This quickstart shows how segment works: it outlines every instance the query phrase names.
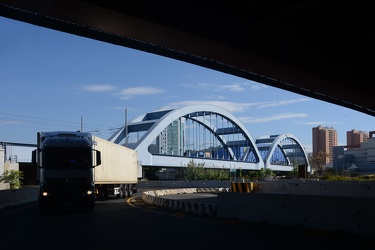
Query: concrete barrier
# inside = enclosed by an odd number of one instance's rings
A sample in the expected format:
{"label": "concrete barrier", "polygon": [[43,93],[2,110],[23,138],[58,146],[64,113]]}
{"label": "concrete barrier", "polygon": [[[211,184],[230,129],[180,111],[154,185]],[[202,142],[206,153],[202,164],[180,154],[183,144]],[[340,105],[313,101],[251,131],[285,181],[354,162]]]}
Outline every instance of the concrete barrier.
{"label": "concrete barrier", "polygon": [[141,196],[144,202],[148,203],[148,204],[163,208],[166,208],[174,210],[178,210],[182,212],[185,212],[197,214],[203,214],[211,216],[215,216],[217,208],[216,204],[200,203],[196,202],[192,202],[185,200],[175,200],[166,198],[164,194],[171,194],[169,195],[178,194],[201,193],[205,191],[210,193],[214,192],[215,193],[219,192],[219,190],[224,190],[225,193],[228,190],[220,188],[213,189],[215,188],[185,188],[181,189],[175,189],[163,190],[163,192],[160,190],[143,192]]}
{"label": "concrete barrier", "polygon": [[[246,186],[241,192],[228,192],[228,188],[220,188],[214,189],[218,195],[216,204],[208,204],[175,200],[169,200],[164,197],[145,192],[142,197],[146,203],[177,210],[200,214],[205,214],[222,218],[237,219],[255,222],[265,222],[273,224],[296,226],[322,230],[336,231],[375,236],[375,218],[372,213],[375,209],[374,182],[341,182],[323,181],[289,180],[283,181],[255,182],[251,184],[246,184],[253,192],[247,192]],[[194,192],[194,189],[178,189],[169,191],[175,193]],[[196,188],[201,192],[213,192],[212,188]]]}
{"label": "concrete barrier", "polygon": [[274,194],[306,195],[321,196],[349,197],[375,198],[375,182],[365,182],[343,181],[326,181],[290,180],[285,180],[281,181],[271,181],[253,182],[253,191],[257,193]]}
{"label": "concrete barrier", "polygon": [[217,209],[216,216],[222,218],[235,218],[240,220],[284,225],[299,226],[316,229],[334,231],[342,231],[356,234],[375,235],[375,217],[373,216],[375,209],[375,199],[371,198],[351,197],[343,197],[308,195],[272,194],[258,193],[254,192],[252,193],[219,193],[217,199]]}
{"label": "concrete barrier", "polygon": [[253,191],[253,182],[232,182],[231,185],[230,192],[244,192],[249,193]]}

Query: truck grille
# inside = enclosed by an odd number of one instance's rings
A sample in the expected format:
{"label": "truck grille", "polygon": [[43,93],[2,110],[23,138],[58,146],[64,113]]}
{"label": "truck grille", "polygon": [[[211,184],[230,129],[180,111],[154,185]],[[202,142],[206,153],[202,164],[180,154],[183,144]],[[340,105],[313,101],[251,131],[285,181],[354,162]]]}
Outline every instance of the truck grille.
{"label": "truck grille", "polygon": [[47,181],[48,185],[59,186],[80,186],[87,183],[87,178],[76,178],[66,177],[64,178],[49,178]]}

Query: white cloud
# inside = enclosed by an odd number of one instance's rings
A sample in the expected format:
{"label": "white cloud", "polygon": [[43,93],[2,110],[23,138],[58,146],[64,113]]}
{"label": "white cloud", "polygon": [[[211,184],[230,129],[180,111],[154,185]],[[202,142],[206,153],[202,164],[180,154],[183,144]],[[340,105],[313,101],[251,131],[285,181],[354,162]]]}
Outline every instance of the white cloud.
{"label": "white cloud", "polygon": [[307,122],[306,125],[318,126],[321,125],[325,124],[326,122],[321,121],[318,121],[314,122]]}
{"label": "white cloud", "polygon": [[248,123],[260,123],[277,121],[295,118],[302,118],[307,117],[307,114],[301,113],[297,114],[293,113],[283,113],[279,114],[272,116],[258,118],[246,117],[239,117],[238,119],[245,124]]}
{"label": "white cloud", "polygon": [[153,87],[149,87],[142,86],[138,87],[128,88],[122,90],[119,94],[121,99],[130,99],[135,96],[144,95],[151,95],[163,93],[164,91],[160,89]]}
{"label": "white cloud", "polygon": [[269,102],[258,106],[257,108],[261,108],[274,107],[282,106],[296,103],[301,102],[309,101],[312,99],[305,98],[301,98],[299,99],[283,100],[276,102]]}
{"label": "white cloud", "polygon": [[227,92],[227,91],[239,93],[244,91],[249,88],[249,89],[253,91],[257,91],[266,88],[267,86],[265,85],[253,82],[244,82],[242,83],[221,84],[203,83],[182,84],[179,85],[183,87],[184,87],[214,91],[222,91]]}
{"label": "white cloud", "polygon": [[172,103],[162,108],[163,109],[173,109],[191,105],[201,104],[214,105],[224,109],[231,113],[242,112],[243,112],[250,107],[255,106],[261,104],[259,103],[237,103],[233,102],[217,101],[198,101],[195,100],[191,101],[184,101],[180,102]]}
{"label": "white cloud", "polygon": [[268,88],[268,86],[266,85],[254,82],[252,82],[254,83],[250,85],[250,90],[254,91],[258,91]]}
{"label": "white cloud", "polygon": [[242,92],[244,89],[244,87],[239,84],[227,84],[225,85],[218,85],[219,88],[224,91],[238,92]]}
{"label": "white cloud", "polygon": [[322,126],[335,125],[340,124],[344,124],[340,122],[321,121],[317,121],[315,122],[307,122],[306,125],[317,126],[321,125]]}
{"label": "white cloud", "polygon": [[0,125],[17,125],[24,124],[24,122],[19,120],[0,120]]}
{"label": "white cloud", "polygon": [[106,84],[102,84],[104,85],[97,84],[99,85],[90,85],[84,86],[84,90],[91,92],[105,92],[114,90],[116,87],[112,85]]}
{"label": "white cloud", "polygon": [[191,83],[193,84],[181,83],[183,84],[179,84],[179,86],[188,88],[203,89],[207,89],[207,90],[212,88],[213,85],[208,83]]}

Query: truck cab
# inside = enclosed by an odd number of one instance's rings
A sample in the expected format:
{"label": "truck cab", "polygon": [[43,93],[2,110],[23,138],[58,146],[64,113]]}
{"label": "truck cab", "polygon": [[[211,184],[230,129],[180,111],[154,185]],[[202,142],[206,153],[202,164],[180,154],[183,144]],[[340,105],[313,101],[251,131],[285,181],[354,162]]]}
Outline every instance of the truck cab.
{"label": "truck cab", "polygon": [[43,212],[52,206],[59,206],[67,204],[77,204],[82,205],[88,210],[94,210],[95,200],[94,167],[100,165],[101,161],[100,151],[93,149],[93,143],[91,133],[79,132],[72,132],[58,131],[54,132],[37,132],[37,149],[32,152],[32,162],[37,167],[38,187],[38,205]]}

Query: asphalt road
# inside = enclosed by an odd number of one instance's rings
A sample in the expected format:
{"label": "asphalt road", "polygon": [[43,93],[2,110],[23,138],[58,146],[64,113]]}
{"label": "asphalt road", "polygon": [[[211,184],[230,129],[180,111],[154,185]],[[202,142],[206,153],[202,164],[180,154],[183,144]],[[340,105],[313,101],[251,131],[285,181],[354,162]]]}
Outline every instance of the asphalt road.
{"label": "asphalt road", "polygon": [[167,209],[163,209],[145,204],[140,197],[142,190],[138,190],[134,197],[126,199],[111,199],[104,201],[98,201],[93,212],[87,212],[78,207],[68,207],[57,209],[46,214],[40,212],[36,204],[10,208],[0,210],[0,249],[36,249],[40,250],[49,249],[57,250],[62,249],[117,249],[173,249],[241,249],[245,248],[266,249],[276,248],[291,249],[362,249],[374,249],[373,238],[337,232],[329,232],[293,227],[281,226],[215,218],[209,216],[195,215]]}

